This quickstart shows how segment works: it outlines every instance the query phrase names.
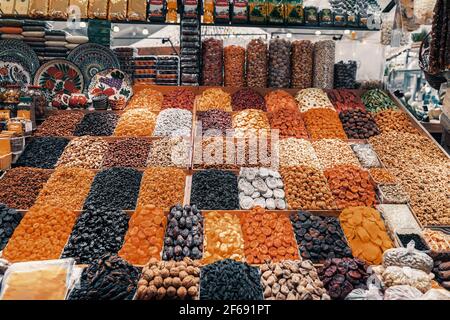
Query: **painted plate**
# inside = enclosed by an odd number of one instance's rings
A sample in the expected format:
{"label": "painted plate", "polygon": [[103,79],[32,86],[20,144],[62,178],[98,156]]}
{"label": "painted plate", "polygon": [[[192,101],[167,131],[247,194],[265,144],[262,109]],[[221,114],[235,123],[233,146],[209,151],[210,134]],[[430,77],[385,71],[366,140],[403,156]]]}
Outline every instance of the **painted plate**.
{"label": "painted plate", "polygon": [[10,62],[0,61],[0,83],[5,82],[10,84],[29,85],[31,82],[31,76],[29,72],[22,65],[18,63]]}
{"label": "painted plate", "polygon": [[109,69],[116,69],[120,68],[120,64],[118,59],[114,52],[110,49],[104,46],[97,44],[91,43],[87,43],[79,46],[70,52],[68,56],[68,60],[72,62],[79,67],[83,74],[85,80],[87,84],[89,84],[93,76],[102,71]]}
{"label": "painted plate", "polygon": [[114,96],[118,98],[123,97],[127,102],[133,94],[132,86],[132,82],[129,76],[120,70],[118,69],[112,69],[99,72],[93,77],[89,86],[88,94],[90,99],[91,98],[100,94],[104,94],[108,96]]}
{"label": "painted plate", "polygon": [[0,61],[7,62],[12,62],[17,63],[23,66],[30,75],[34,75],[39,68],[40,64],[38,57],[31,47],[26,44],[22,41],[18,40],[0,40]]}
{"label": "painted plate", "polygon": [[45,89],[50,93],[50,97],[52,98],[57,94],[66,94],[70,95],[73,93],[81,93],[84,89],[84,79],[81,71],[76,65],[69,61],[62,59],[56,59],[48,62],[41,66],[34,77],[34,85],[42,86]]}

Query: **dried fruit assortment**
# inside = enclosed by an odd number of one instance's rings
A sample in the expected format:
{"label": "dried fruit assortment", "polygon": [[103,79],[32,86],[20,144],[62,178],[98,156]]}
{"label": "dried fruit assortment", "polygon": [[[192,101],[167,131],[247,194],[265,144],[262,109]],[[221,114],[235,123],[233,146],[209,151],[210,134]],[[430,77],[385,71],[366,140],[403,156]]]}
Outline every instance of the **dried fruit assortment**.
{"label": "dried fruit assortment", "polygon": [[450,249],[450,235],[438,230],[429,229],[425,229],[422,233],[427,244],[430,248],[432,250],[438,252],[442,252],[449,251]]}
{"label": "dried fruit assortment", "polygon": [[344,129],[349,139],[367,139],[371,137],[380,133],[380,132],[371,114],[367,112],[362,110],[357,109],[353,110],[342,111],[339,115],[341,121]]}
{"label": "dried fruit assortment", "polygon": [[245,263],[234,261],[229,259],[225,259],[205,266],[201,268],[200,289],[200,300],[263,300],[263,292],[260,280],[260,272],[258,268],[249,265]]}
{"label": "dried fruit assortment", "polygon": [[116,167],[116,168],[106,169],[98,173],[93,181],[89,194],[84,204],[84,209],[93,208],[107,207],[114,208],[119,208],[123,210],[131,210],[135,209],[142,177],[142,172],[129,168]]}
{"label": "dried fruit assortment", "polygon": [[203,57],[202,73],[203,85],[208,86],[221,86],[223,83],[223,41],[219,39],[209,38],[202,41],[202,59]]}
{"label": "dried fruit assortment", "polygon": [[371,183],[368,172],[359,168],[349,165],[334,166],[333,169],[327,169],[324,173],[328,181],[328,184],[335,199],[336,204],[339,209],[343,209],[348,207],[369,206],[367,207],[374,206],[376,202],[376,195],[373,184]]}
{"label": "dried fruit assortment", "polygon": [[239,261],[243,261],[245,256],[244,253],[244,241],[241,228],[240,220],[237,214],[225,212],[226,213],[212,212],[204,213],[204,252],[202,262],[204,264],[209,264],[227,258]]}
{"label": "dried fruit assortment", "polygon": [[284,261],[279,263],[266,262],[260,267],[261,271],[261,282],[263,287],[265,300],[331,300],[318,276],[317,270],[310,261]]}
{"label": "dried fruit assortment", "polygon": [[302,114],[309,136],[313,139],[339,139],[346,140],[347,137],[340,121],[337,112],[330,108],[314,108],[316,109],[311,109],[306,112]]}
{"label": "dried fruit assortment", "polygon": [[232,111],[241,111],[247,109],[255,109],[259,110],[266,111],[265,101],[263,97],[259,93],[254,90],[250,88],[244,88],[235,92],[232,96]]}
{"label": "dried fruit assortment", "polygon": [[263,88],[267,87],[268,61],[268,54],[267,45],[260,39],[253,39],[247,44],[246,57],[247,62],[246,65],[246,69],[247,85],[250,87]]}
{"label": "dried fruit assortment", "polygon": [[307,40],[297,40],[292,42],[291,53],[291,61],[292,75],[291,84],[292,88],[304,89],[312,87],[313,79],[313,63],[314,45],[311,41]]}
{"label": "dried fruit assortment", "polygon": [[342,228],[352,250],[353,256],[362,259],[371,265],[375,264],[376,265],[381,264],[383,252],[393,247],[393,243],[388,234],[384,223],[378,211],[372,208],[366,207],[354,207],[344,209],[339,217]]}
{"label": "dried fruit assortment", "polygon": [[335,200],[327,184],[327,180],[321,171],[307,166],[297,166],[293,167],[282,168],[280,172],[285,186],[287,204],[289,209],[318,210],[335,209],[336,207]]}
{"label": "dried fruit assortment", "polygon": [[195,149],[194,156],[194,164],[195,168],[199,168],[210,169],[214,168],[219,169],[237,169],[236,160],[236,149],[234,143],[234,139],[230,139],[223,137],[219,137],[204,137],[201,141],[202,150]]}
{"label": "dried fruit assortment", "polygon": [[15,164],[16,167],[33,167],[45,169],[53,169],[62,153],[69,142],[69,140],[64,138],[56,137],[42,137],[38,138],[34,138],[26,147]]}
{"label": "dried fruit assortment", "polygon": [[184,109],[192,111],[194,106],[195,98],[195,94],[191,90],[184,88],[178,88],[164,94],[164,98],[161,110],[172,108]]}
{"label": "dried fruit assortment", "polygon": [[317,88],[309,88],[298,91],[295,98],[297,100],[299,109],[302,113],[312,109],[323,108],[329,108],[334,110],[334,108],[326,93],[322,90]]}
{"label": "dried fruit assortment", "polygon": [[349,145],[345,142],[337,139],[324,139],[317,141],[313,142],[313,146],[316,154],[321,164],[324,169],[330,169],[336,166],[341,165],[353,165],[359,168],[359,162]]}
{"label": "dried fruit assortment", "polygon": [[64,249],[62,257],[70,258],[74,258],[78,264],[90,264],[101,258],[104,254],[109,253],[114,254],[118,252],[122,246],[125,234],[127,232],[129,217],[126,213],[118,209],[114,209],[106,207],[101,207],[94,209],[88,209],[83,211],[77,221],[73,229],[69,239]]}
{"label": "dried fruit assortment", "polygon": [[76,212],[46,205],[44,206],[34,206],[26,213],[19,226],[15,229],[14,233],[3,252],[3,257],[12,262],[16,262],[40,260],[51,260],[59,258],[69,237],[78,216]]}
{"label": "dried fruit assortment", "polygon": [[87,268],[83,270],[79,283],[79,287],[75,287],[68,297],[69,300],[131,300],[136,292],[138,279],[140,274],[139,269],[133,266],[114,254],[108,254],[102,256],[97,260],[93,261]]}
{"label": "dried fruit assortment", "polygon": [[195,172],[192,178],[191,203],[197,206],[201,210],[235,210],[239,209],[238,184],[238,180],[237,176],[234,172],[211,169]]}
{"label": "dried fruit assortment", "polygon": [[84,202],[88,194],[95,175],[92,171],[80,168],[63,168],[65,167],[56,169],[42,189],[34,204],[43,206],[48,205],[59,208],[71,210],[81,210]]}
{"label": "dried fruit assortment", "polygon": [[246,212],[241,215],[241,223],[245,246],[245,253],[246,261],[251,264],[258,264],[269,261],[279,262],[285,260],[295,260],[299,259],[297,246],[290,221],[288,216],[273,212],[268,212],[258,206],[249,212]]}
{"label": "dried fruit assortment", "polygon": [[279,157],[280,165],[285,167],[302,166],[312,167],[318,169],[322,167],[320,162],[311,143],[303,139],[289,138],[287,139],[282,139],[279,143]]}
{"label": "dried fruit assortment", "polygon": [[182,109],[171,108],[163,110],[159,113],[156,122],[155,128],[153,134],[154,137],[169,136],[173,137],[178,136],[191,136],[192,124],[192,115],[191,111]]}
{"label": "dried fruit assortment", "polygon": [[336,111],[340,113],[344,111],[356,110],[360,110],[365,111],[366,109],[361,99],[354,91],[345,89],[339,89],[335,90],[328,90],[327,92],[330,99]]}
{"label": "dried fruit assortment", "polygon": [[348,245],[341,227],[337,218],[332,216],[322,216],[300,211],[300,212],[291,214],[290,218],[293,226],[301,257],[306,260],[310,260],[315,263],[319,263],[332,258],[352,257],[351,250]]}
{"label": "dried fruit assortment", "polygon": [[232,121],[234,130],[237,137],[244,137],[251,134],[255,135],[259,135],[265,132],[269,132],[270,128],[269,121],[266,114],[262,111],[254,109],[247,109],[237,113],[233,115]]}
{"label": "dried fruit assortment", "polygon": [[167,137],[153,141],[151,151],[147,163],[148,167],[152,166],[163,167],[188,167],[190,163],[190,143],[189,139],[181,137],[174,137],[170,138]]}
{"label": "dried fruit assortment", "polygon": [[94,137],[86,136],[72,139],[65,149],[58,161],[57,166],[60,167],[73,167],[89,169],[100,169],[104,155],[108,147],[108,143],[103,139]]}
{"label": "dried fruit assortment", "polygon": [[280,89],[271,91],[265,95],[265,100],[268,113],[269,112],[275,112],[279,110],[283,110],[287,109],[292,110],[297,110],[298,108],[297,103],[293,96],[287,92]]}
{"label": "dried fruit assortment", "polygon": [[381,167],[381,164],[376,153],[373,149],[370,144],[354,144],[350,146],[358,159],[362,167],[367,168],[377,168]]}
{"label": "dried fruit assortment", "polygon": [[159,112],[163,106],[164,96],[161,92],[151,88],[144,88],[144,89],[137,91],[129,102],[125,110],[136,109],[145,109],[149,111]]}
{"label": "dried fruit assortment", "polygon": [[385,203],[396,204],[405,204],[409,202],[410,200],[409,196],[403,189],[400,185],[392,184],[388,185],[382,185],[378,186],[379,193],[380,195],[381,201]]}
{"label": "dried fruit assortment", "polygon": [[129,221],[128,230],[125,236],[124,243],[118,254],[123,259],[134,265],[145,265],[149,260],[151,258],[161,259],[161,254],[163,246],[164,234],[167,223],[167,219],[162,209],[159,209],[152,205],[140,207],[134,212]]}
{"label": "dried fruit assortment", "polygon": [[32,207],[42,188],[49,178],[51,174],[49,170],[27,167],[20,167],[18,168],[14,168],[6,172],[6,173],[0,180],[0,203],[5,204],[11,208],[26,210]]}
{"label": "dried fruit assortment", "polygon": [[198,261],[194,261],[188,258],[178,261],[159,261],[153,257],[144,268],[140,279],[138,283],[138,287],[136,295],[136,300],[199,300],[200,267]]}
{"label": "dried fruit assortment", "polygon": [[146,169],[143,175],[138,199],[138,206],[153,205],[168,211],[173,204],[182,204],[184,201],[184,194],[186,182],[186,173],[182,169],[158,167]]}
{"label": "dried fruit assortment", "polygon": [[8,208],[5,204],[0,203],[0,251],[4,249],[13,233],[16,228],[19,224],[22,219],[22,215],[14,209]]}
{"label": "dried fruit assortment", "polygon": [[164,239],[164,249],[162,255],[162,260],[171,260],[180,261],[187,257],[197,260],[202,259],[203,247],[203,217],[200,211],[194,206],[185,206],[177,205],[171,208],[168,218],[168,224]]}
{"label": "dried fruit assortment", "polygon": [[367,272],[367,266],[364,261],[356,258],[334,258],[326,260],[323,266],[318,269],[319,278],[321,279],[325,288],[332,299],[340,300],[344,299],[353,289],[367,289],[366,283],[369,276]]}
{"label": "dried fruit assortment", "polygon": [[94,136],[111,136],[113,133],[119,119],[119,115],[113,112],[90,112],[85,115],[80,123],[76,127],[74,134],[74,136],[83,136],[87,135]]}
{"label": "dried fruit assortment", "polygon": [[284,186],[281,176],[278,172],[267,168],[241,168],[240,171],[238,184],[240,208],[246,210],[256,207],[266,208],[269,210],[281,209],[282,210],[286,209]]}
{"label": "dried fruit assortment", "polygon": [[397,181],[395,177],[386,169],[382,168],[370,168],[369,171],[371,177],[376,184],[395,184]]}
{"label": "dried fruit assortment", "polygon": [[153,112],[146,109],[132,109],[125,112],[120,118],[118,122],[114,132],[114,136],[121,136],[150,137],[152,134],[155,127],[157,117]]}
{"label": "dried fruit assortment", "polygon": [[[245,84],[245,48],[238,46],[234,45],[230,45],[225,47],[223,52],[224,58],[224,85],[232,87],[243,87]],[[212,62],[217,64],[217,60]]]}
{"label": "dried fruit assortment", "polygon": [[287,109],[279,109],[278,111],[272,112],[268,114],[270,125],[272,130],[278,129],[279,131],[280,138],[287,138],[291,137],[298,138],[303,138],[308,139],[308,134],[306,128],[300,113],[298,111]]}
{"label": "dried fruit assortment", "polygon": [[116,140],[110,142],[103,158],[102,166],[103,168],[122,167],[145,168],[151,148],[151,140],[144,138],[123,138],[125,139]]}
{"label": "dried fruit assortment", "polygon": [[390,110],[386,110],[380,111],[374,114],[374,118],[377,125],[380,128],[381,132],[398,131],[402,132],[406,132],[414,134],[418,134],[418,130],[413,126],[407,115],[403,112],[399,110],[394,110],[388,109]]}
{"label": "dried fruit assortment", "polygon": [[[227,134],[227,130],[232,130],[232,117],[231,113],[220,110],[213,109],[203,112],[199,112],[197,121],[201,122],[202,130],[202,134],[206,136],[219,136]],[[196,133],[199,134],[200,132]]]}
{"label": "dried fruit assortment", "polygon": [[207,111],[213,109],[217,109],[230,112],[232,111],[231,102],[231,95],[219,88],[212,88],[204,91],[201,95],[197,97],[196,108],[197,111]]}
{"label": "dried fruit assortment", "polygon": [[36,131],[35,136],[73,136],[75,130],[77,126],[82,120],[84,116],[84,113],[79,111],[68,111],[66,112],[60,112],[51,115],[38,127]]}
{"label": "dried fruit assortment", "polygon": [[371,112],[378,112],[383,110],[392,109],[396,109],[396,105],[388,95],[388,94],[383,91],[379,89],[374,89],[366,92],[362,94],[361,98],[367,110]]}

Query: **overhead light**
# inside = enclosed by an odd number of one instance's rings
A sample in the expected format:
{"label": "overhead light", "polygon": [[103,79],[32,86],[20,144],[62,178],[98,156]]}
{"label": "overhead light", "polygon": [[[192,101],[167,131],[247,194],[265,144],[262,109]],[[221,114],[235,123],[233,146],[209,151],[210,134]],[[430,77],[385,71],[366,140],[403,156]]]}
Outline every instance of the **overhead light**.
{"label": "overhead light", "polygon": [[113,28],[113,32],[117,32],[116,33],[120,31],[120,28],[118,26],[114,26]]}
{"label": "overhead light", "polygon": [[143,35],[148,35],[149,33],[148,29],[143,29],[142,32]]}
{"label": "overhead light", "polygon": [[317,30],[315,33],[316,36],[320,36],[322,34],[320,30]]}
{"label": "overhead light", "polygon": [[292,37],[292,33],[287,33],[286,36],[287,38],[291,38]]}
{"label": "overhead light", "polygon": [[346,35],[349,35],[350,33],[350,29],[349,31],[348,29],[344,31],[345,36]]}

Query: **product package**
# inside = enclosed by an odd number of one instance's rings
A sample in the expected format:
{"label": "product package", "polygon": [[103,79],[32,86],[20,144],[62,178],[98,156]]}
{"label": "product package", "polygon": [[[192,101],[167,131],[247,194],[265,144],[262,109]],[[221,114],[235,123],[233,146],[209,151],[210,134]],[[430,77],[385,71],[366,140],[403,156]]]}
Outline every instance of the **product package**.
{"label": "product package", "polygon": [[248,19],[248,0],[234,0],[232,10],[232,22],[235,23],[247,23]]}
{"label": "product package", "polygon": [[228,0],[216,0],[215,3],[215,21],[221,23],[227,23],[230,21],[230,17],[229,6]]}
{"label": "product package", "polygon": [[168,23],[176,23],[178,18],[177,17],[177,8],[178,8],[176,0],[167,0],[167,4],[166,21]]}
{"label": "product package", "polygon": [[125,21],[127,17],[127,0],[109,0],[109,4],[108,19],[112,21]]}
{"label": "product package", "polygon": [[69,6],[78,7],[79,9],[80,17],[78,18],[83,19],[87,19],[88,17],[88,7],[89,3],[88,0],[70,0],[69,2]]}
{"label": "product package", "polygon": [[304,11],[305,17],[305,24],[307,25],[311,25],[315,26],[318,25],[319,21],[318,9],[315,7],[309,6],[311,7],[305,7]]}
{"label": "product package", "polygon": [[67,19],[68,15],[67,12],[68,4],[69,6],[68,0],[49,0],[49,7],[48,14],[49,18],[57,20],[63,20]]}
{"label": "product package", "polygon": [[329,9],[323,9],[320,11],[319,18],[319,22],[320,26],[332,26],[333,24],[333,15],[331,10]]}
{"label": "product package", "polygon": [[183,13],[183,17],[188,18],[197,18],[198,14],[198,1],[196,0],[183,0],[183,6],[184,4]]}
{"label": "product package", "polygon": [[15,2],[15,6],[14,10],[16,15],[21,16],[25,16],[28,14],[29,0],[16,0]]}
{"label": "product package", "polygon": [[103,0],[89,0],[88,18],[91,19],[107,19],[108,6],[108,2]]}
{"label": "product package", "polygon": [[268,0],[267,9],[268,7],[268,22],[272,24],[280,24],[284,23],[285,13],[284,4],[283,0]]}
{"label": "product package", "polygon": [[147,1],[145,0],[128,0],[128,9],[127,16],[128,20],[133,21],[145,21],[146,19],[147,7]]}
{"label": "product package", "polygon": [[286,0],[285,3],[285,13],[286,21],[288,24],[295,25],[300,25],[304,23],[304,19],[305,19],[304,15],[303,0]]}
{"label": "product package", "polygon": [[164,0],[150,0],[148,10],[148,16],[150,21],[155,22],[162,22],[165,20],[166,8],[166,4]]}
{"label": "product package", "polygon": [[30,2],[28,10],[28,15],[32,18],[44,18],[48,17],[49,1],[47,0],[30,0]]}
{"label": "product package", "polygon": [[267,12],[268,10],[266,1],[262,0],[250,0],[248,1],[249,7],[249,21],[252,23],[259,24],[266,23],[267,19]]}

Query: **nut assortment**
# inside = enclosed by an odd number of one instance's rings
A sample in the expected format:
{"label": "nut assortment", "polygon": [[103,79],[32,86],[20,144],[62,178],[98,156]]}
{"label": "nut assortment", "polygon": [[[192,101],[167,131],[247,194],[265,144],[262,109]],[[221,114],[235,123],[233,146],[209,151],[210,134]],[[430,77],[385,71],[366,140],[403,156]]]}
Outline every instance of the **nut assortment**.
{"label": "nut assortment", "polygon": [[263,286],[264,294],[264,299],[269,300],[331,300],[324,288],[323,284],[320,280],[316,269],[310,261],[284,261],[279,263],[266,262],[261,267],[261,282]]}
{"label": "nut assortment", "polygon": [[335,41],[331,40],[324,40],[314,43],[314,70],[313,85],[315,88],[328,89],[333,89],[334,81],[334,75],[335,53]]}
{"label": "nut assortment", "polygon": [[181,261],[162,261],[152,258],[144,268],[140,279],[137,286],[136,300],[198,300],[199,296],[200,270],[199,262],[186,258]]}
{"label": "nut assortment", "polygon": [[247,62],[246,65],[246,71],[247,83],[248,87],[264,88],[267,87],[268,61],[268,56],[267,47],[265,43],[260,39],[253,39],[247,44],[246,57]]}
{"label": "nut assortment", "polygon": [[195,98],[195,94],[191,90],[184,88],[178,88],[164,94],[163,104],[161,109],[166,109],[173,108],[184,109],[192,111],[194,107]]}
{"label": "nut assortment", "polygon": [[168,136],[172,137],[179,136],[190,136],[192,128],[192,115],[191,111],[182,109],[174,109],[166,109],[160,112],[157,118],[155,128],[153,134],[154,137],[163,136]]}
{"label": "nut assortment", "polygon": [[352,257],[351,250],[348,245],[338,220],[336,217],[315,215],[307,212],[292,213],[290,217],[298,245],[301,257],[306,260],[310,260],[315,263],[319,263],[332,258]]}
{"label": "nut assortment", "polygon": [[75,224],[78,215],[73,211],[53,207],[47,205],[43,206],[35,206],[30,209],[21,221],[19,226],[15,229],[14,233],[3,252],[3,257],[12,262],[58,259],[60,256]]}
{"label": "nut assortment", "polygon": [[314,88],[301,89],[303,90],[298,91],[295,98],[298,103],[298,107],[301,113],[306,112],[311,109],[324,108],[329,108],[334,110],[334,108],[326,93],[322,89]]}
{"label": "nut assortment", "polygon": [[283,39],[276,38],[271,40],[269,46],[269,86],[273,88],[286,88],[290,87],[291,67],[291,45],[290,41]]}
{"label": "nut assortment", "polygon": [[204,91],[201,95],[197,97],[197,101],[196,108],[197,112],[202,111],[207,111],[212,109],[216,109],[230,112],[232,111],[231,102],[231,98],[230,94],[226,92],[219,88],[212,88]]}
{"label": "nut assortment", "polygon": [[35,204],[41,206],[48,205],[62,209],[73,210],[81,210],[84,202],[88,194],[95,175],[92,171],[80,168],[66,168],[62,167],[55,170],[40,192]]}
{"label": "nut assortment", "polygon": [[[201,150],[195,149],[194,158],[194,168],[211,169],[237,169],[236,160],[236,152],[234,143],[234,139],[221,137],[206,137],[201,140]],[[229,146],[227,149],[227,143]]]}
{"label": "nut assortment", "polygon": [[343,299],[354,289],[366,289],[366,282],[369,276],[367,272],[367,266],[362,260],[355,258],[333,258],[325,261],[323,267],[319,268],[318,271],[319,277],[327,291],[329,295],[332,299]]}
{"label": "nut assortment", "polygon": [[397,183],[397,179],[387,170],[383,168],[372,168],[368,170],[371,177],[376,184],[380,184],[384,185],[389,184],[395,184]]}
{"label": "nut assortment", "polygon": [[223,42],[224,41],[212,38],[208,38],[202,42],[203,67],[202,72],[203,85],[208,86],[221,86],[223,83]]}
{"label": "nut assortment", "polygon": [[238,215],[231,213],[221,213],[213,211],[211,212],[204,213],[204,229],[205,233],[204,240],[204,252],[202,262],[204,264],[209,264],[227,258],[239,261],[243,261],[245,256],[244,253],[244,240]]}
{"label": "nut assortment", "polygon": [[147,162],[147,166],[166,167],[188,167],[190,161],[189,157],[190,153],[190,141],[182,137],[174,137],[170,138],[167,137],[153,141],[150,154]]}
{"label": "nut assortment", "polygon": [[167,210],[174,204],[182,204],[184,201],[184,197],[186,173],[182,169],[172,168],[155,167],[155,168],[146,169],[142,178],[138,201],[138,207],[147,205],[151,205]]}
{"label": "nut assortment", "polygon": [[276,171],[266,168],[241,168],[240,171],[238,184],[239,194],[239,203],[241,209],[247,210],[257,206],[270,210],[279,209],[284,210],[286,207],[284,185],[280,174]]}
{"label": "nut assortment", "polygon": [[399,110],[389,110],[380,111],[374,114],[374,118],[377,125],[380,128],[381,132],[398,131],[418,134],[418,131],[412,124],[405,113]]}
{"label": "nut assortment", "polygon": [[239,137],[244,137],[252,134],[259,135],[270,130],[270,126],[269,121],[266,115],[263,111],[254,109],[247,109],[237,113],[233,115],[232,121],[233,123],[233,127],[235,131],[235,135]]}
{"label": "nut assortment", "polygon": [[333,168],[325,170],[324,174],[328,181],[328,184],[335,199],[336,204],[339,209],[343,209],[349,207],[366,206],[370,207],[375,205],[376,201],[376,194],[373,186],[369,178],[368,172],[357,167],[345,165],[340,165]]}
{"label": "nut assortment", "polygon": [[310,167],[302,166],[298,166],[294,167],[290,167],[282,168],[280,172],[285,186],[287,204],[289,209],[316,210],[324,210],[337,208],[336,207],[335,201],[329,188],[325,177],[321,171]]}
{"label": "nut assortment", "polygon": [[312,144],[308,141],[303,139],[289,138],[287,139],[282,139],[279,144],[279,149],[280,165],[284,167],[303,166],[312,167],[317,169],[321,169],[321,164],[316,154]]}
{"label": "nut assortment", "polygon": [[242,111],[246,109],[256,109],[266,111],[265,101],[263,97],[259,93],[254,90],[250,88],[244,88],[235,92],[232,96],[232,107],[233,111]]}
{"label": "nut assortment", "polygon": [[74,138],[66,147],[63,153],[59,159],[56,166],[59,167],[75,167],[89,169],[100,169],[104,155],[108,147],[108,143],[103,139],[94,137],[85,136],[83,137]]}
{"label": "nut assortment", "polygon": [[266,212],[262,207],[257,207],[248,212],[246,212],[241,215],[242,232],[245,244],[244,247],[246,261],[251,264],[258,264],[270,261],[279,262],[285,260],[299,260],[298,251],[289,217],[285,215],[273,212]]}
{"label": "nut assortment", "polygon": [[77,126],[82,120],[84,116],[84,113],[79,111],[71,111],[69,112],[61,112],[51,115],[38,127],[36,131],[35,136],[73,136],[75,130]]}
{"label": "nut assortment", "polygon": [[312,87],[313,79],[313,65],[314,45],[311,41],[307,40],[297,40],[292,42],[291,53],[291,61],[292,75],[291,84],[292,88],[304,89]]}
{"label": "nut assortment", "polygon": [[383,221],[378,211],[372,208],[366,207],[354,207],[344,209],[339,217],[342,228],[352,250],[353,256],[362,259],[371,265],[375,264],[379,264],[382,262],[383,252],[393,247],[393,243],[388,234]]}
{"label": "nut assortment", "polygon": [[109,143],[108,148],[103,158],[102,166],[103,168],[122,167],[145,168],[151,148],[151,141],[145,138],[136,138],[128,138],[112,141]]}
{"label": "nut assortment", "polygon": [[0,203],[5,204],[11,208],[26,210],[32,207],[42,188],[49,178],[51,174],[48,170],[28,167],[20,167],[18,168],[14,168],[6,172],[6,174],[0,180]]}
{"label": "nut assortment", "polygon": [[152,205],[139,207],[133,214],[130,219],[128,225],[128,230],[125,236],[123,245],[118,254],[123,259],[134,265],[144,265],[152,258],[160,259],[163,246],[164,234],[167,223],[166,217],[162,209],[158,209]]}
{"label": "nut assortment", "polygon": [[336,166],[343,165],[351,165],[359,167],[359,163],[352,150],[348,144],[340,140],[334,139],[325,139],[321,140],[315,141],[312,145],[319,160],[321,165],[324,169],[330,169]]}
{"label": "nut assortment", "polygon": [[306,112],[302,114],[309,136],[313,139],[339,139],[346,140],[347,137],[340,121],[337,113],[333,109],[329,108],[317,108],[315,109],[311,109]]}
{"label": "nut assortment", "polygon": [[[232,87],[243,87],[245,84],[245,50],[243,47],[232,45],[224,47],[224,85]],[[212,62],[217,64],[217,61]]]}
{"label": "nut assortment", "polygon": [[392,185],[382,185],[378,186],[378,191],[379,189],[381,199],[384,203],[399,204],[405,204],[409,202],[410,201],[409,196],[403,189],[401,186],[394,184]]}

